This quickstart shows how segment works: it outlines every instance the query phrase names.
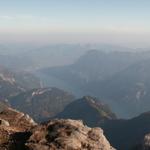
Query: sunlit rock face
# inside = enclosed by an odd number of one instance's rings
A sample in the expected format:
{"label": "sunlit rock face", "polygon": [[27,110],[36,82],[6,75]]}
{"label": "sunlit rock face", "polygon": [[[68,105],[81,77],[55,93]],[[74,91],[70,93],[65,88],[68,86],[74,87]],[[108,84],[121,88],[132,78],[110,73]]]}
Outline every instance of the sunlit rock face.
{"label": "sunlit rock face", "polygon": [[2,124],[6,124],[4,125],[7,126],[14,128],[19,128],[21,131],[25,131],[36,125],[36,124],[32,118],[28,115],[18,111],[9,107],[7,107],[2,111],[0,113],[0,119]]}
{"label": "sunlit rock face", "polygon": [[82,121],[66,119],[67,120],[61,119],[52,120],[46,123],[40,124],[39,125],[34,122],[32,118],[25,114],[13,109],[9,107],[5,107],[0,113],[0,150],[115,150],[110,144],[105,137],[101,128],[91,128],[84,125]]}
{"label": "sunlit rock face", "polygon": [[25,148],[25,143],[26,141],[29,137],[31,133],[30,134],[30,129],[37,125],[33,120],[32,118],[31,118],[27,115],[18,111],[8,107],[4,107],[3,110],[1,108],[0,117],[0,150],[24,150]]}
{"label": "sunlit rock face", "polygon": [[86,126],[84,126],[82,121],[70,120],[53,120],[47,123],[48,124],[38,126],[34,128],[32,134],[29,139],[26,145],[29,149],[30,150],[78,150],[114,150],[109,143],[103,134],[103,130],[100,128],[90,128]]}
{"label": "sunlit rock face", "polygon": [[150,134],[146,134],[148,135],[145,135],[144,140],[142,146],[142,150],[150,150]]}

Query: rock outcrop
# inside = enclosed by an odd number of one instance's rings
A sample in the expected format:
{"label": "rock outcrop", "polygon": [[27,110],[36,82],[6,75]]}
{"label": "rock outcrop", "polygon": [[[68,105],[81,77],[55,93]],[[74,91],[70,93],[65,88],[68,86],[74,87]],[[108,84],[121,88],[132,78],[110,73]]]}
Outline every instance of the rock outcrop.
{"label": "rock outcrop", "polygon": [[0,113],[0,150],[24,150],[25,148],[24,144],[29,137],[31,133],[30,134],[30,129],[34,127],[37,124],[27,115],[25,115],[25,114],[8,107],[5,107]]}
{"label": "rock outcrop", "polygon": [[8,108],[3,110],[0,114],[0,150],[114,150],[114,149],[109,143],[103,134],[103,130],[99,128],[90,128],[84,125],[82,121],[58,119],[49,121],[49,122],[38,125],[27,115],[10,108]]}
{"label": "rock outcrop", "polygon": [[150,134],[146,134],[148,135],[145,135],[144,140],[142,146],[143,150],[150,150]]}
{"label": "rock outcrop", "polygon": [[5,124],[5,126],[10,126],[8,127],[16,128],[16,127],[23,131],[29,130],[32,127],[36,125],[37,125],[31,117],[29,117],[29,115],[23,113],[9,107],[5,108],[1,113],[0,111],[0,120],[1,124]]}
{"label": "rock outcrop", "polygon": [[41,125],[34,128],[32,134],[26,144],[29,150],[114,150],[114,148],[112,148],[107,140],[103,134],[103,130],[99,128],[90,128],[86,126],[84,126],[82,121],[69,120],[65,120],[61,119],[63,120],[53,120],[44,125]]}

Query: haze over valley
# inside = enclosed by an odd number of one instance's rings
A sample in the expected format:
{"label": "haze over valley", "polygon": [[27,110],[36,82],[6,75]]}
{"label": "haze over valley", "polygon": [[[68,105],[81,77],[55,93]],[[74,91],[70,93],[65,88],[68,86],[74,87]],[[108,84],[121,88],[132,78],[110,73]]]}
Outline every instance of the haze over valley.
{"label": "haze over valley", "polygon": [[43,1],[37,0],[28,0],[24,1],[14,0],[12,1],[6,0],[0,2],[0,150],[150,150],[150,39],[150,14],[150,1],[132,1],[128,0],[112,1],[96,0],[92,1],[88,0],[69,0],[57,1],[47,0]]}

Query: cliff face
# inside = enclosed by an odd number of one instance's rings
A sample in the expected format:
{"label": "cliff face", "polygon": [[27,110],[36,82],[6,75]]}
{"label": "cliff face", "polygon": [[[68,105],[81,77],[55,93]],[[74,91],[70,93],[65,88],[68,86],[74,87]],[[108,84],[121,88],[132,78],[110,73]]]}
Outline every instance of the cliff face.
{"label": "cliff face", "polygon": [[114,150],[109,143],[103,134],[103,133],[102,129],[98,128],[90,128],[86,126],[83,125],[82,121],[70,120],[52,120],[47,123],[39,125],[36,124],[29,116],[17,111],[10,108],[8,108],[3,110],[0,114],[0,150]]}

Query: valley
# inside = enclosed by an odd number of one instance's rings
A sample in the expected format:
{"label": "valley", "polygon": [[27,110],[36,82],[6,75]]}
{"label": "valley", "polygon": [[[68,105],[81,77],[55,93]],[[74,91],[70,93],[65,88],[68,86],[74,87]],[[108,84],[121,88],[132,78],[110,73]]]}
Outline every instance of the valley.
{"label": "valley", "polygon": [[[119,150],[146,150],[142,147],[148,147],[150,128],[150,117],[149,113],[150,109],[149,95],[150,91],[149,80],[150,74],[149,70],[150,60],[150,54],[148,51],[144,52],[124,52],[109,51],[105,52],[100,50],[90,50],[79,56],[74,63],[60,66],[49,66],[48,68],[44,65],[40,70],[38,67],[32,70],[28,69],[5,67],[5,61],[1,63],[0,72],[0,116],[1,122],[7,126],[12,123],[13,117],[13,112],[9,114],[7,109],[16,113],[23,112],[16,116],[22,118],[23,114],[29,114],[26,117],[32,122],[39,125],[32,130],[33,135],[29,138],[29,133],[19,128],[17,124],[14,124],[12,128],[5,127],[1,127],[2,133],[7,132],[16,133],[23,138],[22,145],[27,141],[26,145],[31,148],[36,147],[41,148],[38,142],[35,144],[31,143],[36,139],[34,134],[35,130],[39,130],[41,138],[44,138],[43,132],[49,129],[49,125],[54,124],[54,126],[60,123],[59,127],[61,130],[61,124],[68,122],[70,127],[72,121],[67,119],[73,119],[77,125],[79,123],[74,120],[81,120],[82,120],[83,124],[93,128],[98,127],[102,129],[105,137],[106,137],[112,146]],[[53,147],[57,147],[57,145],[51,143]],[[28,135],[28,139],[24,139]],[[57,133],[61,136],[62,133]],[[3,115],[7,115],[4,118]]]}

